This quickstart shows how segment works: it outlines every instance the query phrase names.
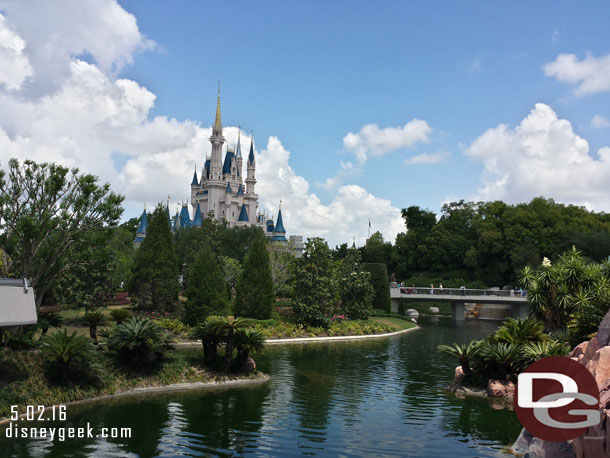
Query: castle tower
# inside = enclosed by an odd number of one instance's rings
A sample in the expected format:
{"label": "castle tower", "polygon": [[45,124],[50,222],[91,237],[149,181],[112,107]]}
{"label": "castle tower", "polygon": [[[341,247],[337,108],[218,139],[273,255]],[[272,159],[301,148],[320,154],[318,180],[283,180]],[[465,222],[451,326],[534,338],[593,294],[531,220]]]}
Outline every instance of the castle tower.
{"label": "castle tower", "polygon": [[238,134],[238,138],[235,155],[236,173],[236,178],[239,182],[241,186],[243,169],[242,167],[243,165],[243,160],[241,152],[240,135],[241,128],[239,126]]}
{"label": "castle tower", "polygon": [[220,101],[220,81],[218,87],[218,91],[217,106],[214,126],[213,128],[212,135],[209,140],[212,144],[212,152],[210,166],[210,180],[221,180],[222,160],[222,148],[225,141],[222,132]]}

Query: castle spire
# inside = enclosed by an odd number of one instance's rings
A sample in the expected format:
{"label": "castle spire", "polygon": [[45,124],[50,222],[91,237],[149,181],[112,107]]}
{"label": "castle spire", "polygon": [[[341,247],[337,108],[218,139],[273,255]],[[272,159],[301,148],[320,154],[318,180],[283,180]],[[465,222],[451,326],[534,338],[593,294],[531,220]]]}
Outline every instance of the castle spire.
{"label": "castle spire", "polygon": [[241,159],[242,158],[240,140],[240,133],[241,129],[242,128],[238,127],[238,139],[236,149],[236,157],[237,159]]}
{"label": "castle spire", "polygon": [[222,128],[221,119],[220,98],[220,81],[218,81],[218,92],[217,105],[215,121],[214,128],[216,130],[221,130]]}

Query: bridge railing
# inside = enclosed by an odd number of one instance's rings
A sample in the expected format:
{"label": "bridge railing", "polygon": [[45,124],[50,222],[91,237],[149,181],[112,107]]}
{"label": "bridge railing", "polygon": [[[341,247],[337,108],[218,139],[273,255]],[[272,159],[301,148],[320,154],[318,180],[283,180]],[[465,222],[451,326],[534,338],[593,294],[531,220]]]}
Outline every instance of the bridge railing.
{"label": "bridge railing", "polygon": [[401,295],[418,294],[422,294],[448,296],[487,296],[525,298],[527,297],[527,291],[522,289],[505,290],[493,289],[451,288],[444,288],[442,289],[437,287],[433,288],[428,287],[408,286],[400,286],[396,283],[391,283],[390,288],[399,288]]}

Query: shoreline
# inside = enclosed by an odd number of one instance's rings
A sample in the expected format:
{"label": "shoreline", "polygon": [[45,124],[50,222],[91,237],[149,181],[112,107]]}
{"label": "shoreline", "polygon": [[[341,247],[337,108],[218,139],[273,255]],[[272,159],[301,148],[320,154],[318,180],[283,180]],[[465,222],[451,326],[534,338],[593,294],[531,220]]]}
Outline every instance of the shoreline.
{"label": "shoreline", "polygon": [[[409,329],[405,329],[388,333],[363,335],[343,336],[310,337],[289,338],[271,339],[266,339],[264,344],[274,345],[278,344],[319,342],[334,341],[360,340],[395,336],[401,334],[411,331],[421,329],[418,325]],[[192,341],[190,342],[179,342],[174,345],[177,347],[197,347],[201,346],[201,341]]]}
{"label": "shoreline", "polygon": [[[260,384],[268,382],[272,377],[264,373],[262,376],[252,379],[248,379],[244,378],[240,379],[220,381],[216,380],[208,382],[189,382],[158,386],[139,387],[111,394],[98,396],[45,407],[45,412],[60,405],[71,406],[108,400],[116,398],[133,396],[141,394],[151,393],[178,392],[205,389],[221,389],[226,387],[247,386]],[[12,420],[9,418],[0,418],[0,426],[10,423],[12,421],[18,421],[27,416],[27,412],[19,415],[18,420]],[[36,415],[40,412],[36,410]]]}

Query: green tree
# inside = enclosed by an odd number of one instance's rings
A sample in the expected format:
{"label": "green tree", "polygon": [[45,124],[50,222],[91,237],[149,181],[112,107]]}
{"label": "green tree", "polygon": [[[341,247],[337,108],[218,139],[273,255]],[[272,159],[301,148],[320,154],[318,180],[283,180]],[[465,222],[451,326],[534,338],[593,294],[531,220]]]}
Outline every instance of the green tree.
{"label": "green tree", "polygon": [[37,163],[28,159],[21,165],[17,159],[11,159],[8,164],[8,172],[0,169],[0,251],[2,258],[0,265],[0,276],[29,278],[36,293],[36,306],[40,306],[47,292],[57,277],[73,268],[79,259],[69,255],[79,247],[86,248],[86,238],[90,231],[117,224],[122,212],[121,204],[124,198],[111,192],[109,184],[99,185],[97,177],[89,174],[79,174],[79,170],[48,163]]}
{"label": "green tree", "polygon": [[139,308],[166,311],[173,311],[177,302],[179,289],[177,259],[165,207],[159,204],[151,216],[145,239],[137,250],[134,262],[133,273],[129,287],[129,291],[132,299]]}
{"label": "green tree", "polygon": [[356,249],[349,249],[339,268],[339,287],[342,309],[350,319],[367,319],[371,309],[374,291],[370,281],[370,273],[364,269],[360,261],[360,252]]}
{"label": "green tree", "polygon": [[372,285],[374,293],[373,300],[373,308],[390,311],[390,300],[389,281],[385,264],[375,263],[367,263],[363,266],[370,274],[370,282]]}
{"label": "green tree", "polygon": [[553,263],[545,258],[542,265],[535,269],[528,266],[520,271],[521,284],[527,291],[528,299],[532,313],[535,317],[544,322],[547,330],[552,331],[568,328],[571,342],[578,343],[597,331],[598,326],[610,306],[610,265],[606,262],[602,264],[598,264],[587,262],[579,251],[574,248],[562,254],[558,260]]}
{"label": "green tree", "polygon": [[292,249],[292,244],[290,243],[286,245],[269,245],[269,256],[273,288],[273,295],[276,297],[283,297],[290,296],[292,293],[291,280],[294,272],[293,265],[296,258]]}
{"label": "green tree", "polygon": [[225,281],[224,275],[219,261],[209,244],[204,242],[188,274],[188,280],[185,292],[187,299],[184,311],[184,322],[190,325],[196,325],[203,322],[209,315],[226,315],[229,308],[229,293]]}
{"label": "green tree", "polygon": [[295,264],[294,308],[295,317],[299,323],[311,326],[317,326],[328,327],[334,312],[337,300],[337,289],[334,263],[332,259],[331,252],[326,242],[321,238],[308,238],[301,258],[297,260]]}
{"label": "green tree", "polygon": [[274,297],[273,292],[273,287],[269,255],[267,248],[267,242],[263,234],[259,234],[254,240],[250,249],[245,257],[242,271],[237,283],[237,289],[234,310],[236,315],[259,319],[268,319],[271,314]]}

